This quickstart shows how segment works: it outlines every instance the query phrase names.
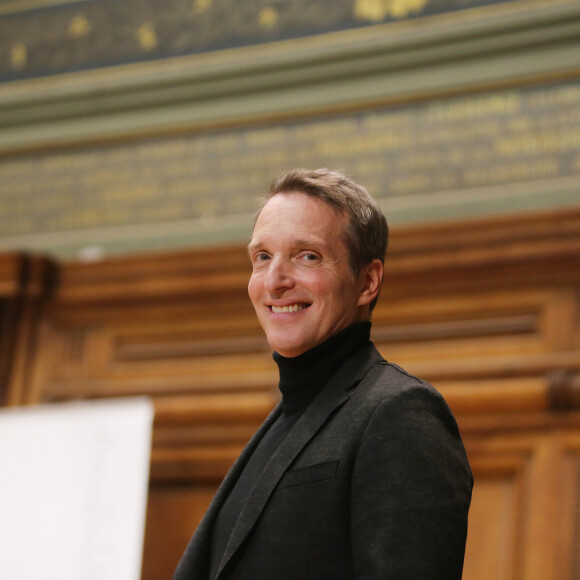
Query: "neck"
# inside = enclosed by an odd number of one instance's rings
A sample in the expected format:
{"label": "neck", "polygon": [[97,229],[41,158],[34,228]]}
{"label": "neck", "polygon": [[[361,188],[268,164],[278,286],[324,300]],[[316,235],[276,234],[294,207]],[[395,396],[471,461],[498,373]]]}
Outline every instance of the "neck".
{"label": "neck", "polygon": [[325,386],[344,360],[369,341],[371,325],[370,321],[362,321],[352,325],[332,336],[312,349],[296,357],[285,357],[274,351],[273,357],[279,368],[280,374],[280,380],[279,387],[282,393],[282,408],[284,413],[290,413],[302,411],[316,396]]}

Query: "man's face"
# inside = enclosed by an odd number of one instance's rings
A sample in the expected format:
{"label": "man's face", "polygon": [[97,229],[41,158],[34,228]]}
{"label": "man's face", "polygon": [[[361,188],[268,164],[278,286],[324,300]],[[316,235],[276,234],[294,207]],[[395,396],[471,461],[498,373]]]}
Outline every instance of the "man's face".
{"label": "man's face", "polygon": [[249,249],[253,270],[249,283],[249,295],[271,347],[283,356],[292,357],[300,355],[356,321],[364,318],[365,309],[361,298],[362,276],[355,280],[349,265],[349,254],[342,237],[347,218],[325,202],[301,193],[291,192],[276,195],[269,200],[258,217]]}

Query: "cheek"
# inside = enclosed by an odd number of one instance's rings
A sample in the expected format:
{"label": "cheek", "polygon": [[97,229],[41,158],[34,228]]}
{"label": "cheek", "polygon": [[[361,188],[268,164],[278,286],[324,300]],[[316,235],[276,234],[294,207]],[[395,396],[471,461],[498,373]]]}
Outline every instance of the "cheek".
{"label": "cheek", "polygon": [[253,273],[249,280],[248,287],[248,293],[251,301],[254,302],[256,301],[259,295],[259,284],[256,277]]}
{"label": "cheek", "polygon": [[263,276],[254,272],[250,277],[250,279],[248,282],[248,294],[252,303],[255,306],[260,299],[262,295],[264,287],[264,283]]}

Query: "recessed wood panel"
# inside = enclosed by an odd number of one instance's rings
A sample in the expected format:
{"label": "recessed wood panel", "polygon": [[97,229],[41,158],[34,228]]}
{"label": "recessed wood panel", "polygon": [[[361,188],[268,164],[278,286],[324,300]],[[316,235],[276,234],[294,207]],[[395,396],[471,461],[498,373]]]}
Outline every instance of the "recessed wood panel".
{"label": "recessed wood panel", "polygon": [[147,511],[142,580],[159,580],[171,578],[179,560],[192,534],[201,519],[215,492],[217,485],[199,485],[194,487],[171,486],[167,487],[154,486],[150,488]]}
{"label": "recessed wood panel", "polygon": [[476,479],[470,511],[470,518],[464,570],[464,580],[516,580],[515,569],[515,560],[517,512],[515,508],[518,496],[514,474],[493,477],[476,475]]}

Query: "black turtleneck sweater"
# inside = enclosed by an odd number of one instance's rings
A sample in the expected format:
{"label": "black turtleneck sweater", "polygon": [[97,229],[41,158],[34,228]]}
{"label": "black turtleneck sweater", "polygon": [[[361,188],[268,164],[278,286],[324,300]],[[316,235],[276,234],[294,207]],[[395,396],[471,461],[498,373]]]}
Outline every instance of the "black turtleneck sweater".
{"label": "black turtleneck sweater", "polygon": [[368,320],[354,324],[334,335],[321,344],[297,357],[288,358],[274,352],[273,357],[279,368],[280,376],[279,388],[282,394],[281,413],[265,434],[258,444],[220,510],[213,527],[212,539],[210,580],[214,579],[236,521],[256,481],[271,457],[303,413],[325,386],[344,361],[369,341],[371,324]]}

